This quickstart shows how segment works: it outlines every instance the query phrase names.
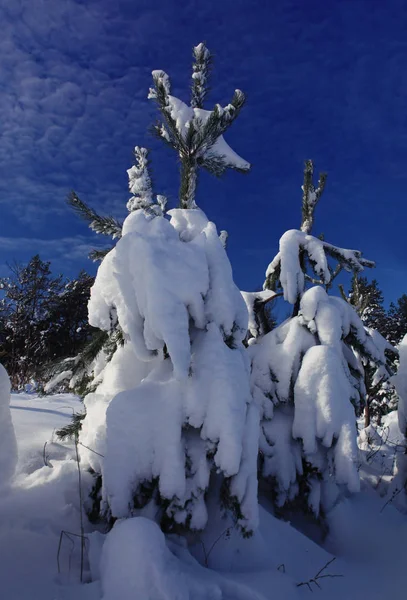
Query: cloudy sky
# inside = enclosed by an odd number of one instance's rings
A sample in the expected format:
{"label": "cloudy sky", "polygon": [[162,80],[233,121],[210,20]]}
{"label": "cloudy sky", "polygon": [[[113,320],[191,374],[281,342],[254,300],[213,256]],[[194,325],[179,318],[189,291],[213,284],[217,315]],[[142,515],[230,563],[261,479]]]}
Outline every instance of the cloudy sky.
{"label": "cloudy sky", "polygon": [[71,188],[99,211],[125,217],[128,196],[126,169],[130,167],[134,144],[151,147],[156,192],[169,194],[171,206],[177,203],[178,174],[176,158],[149,136],[148,125],[155,120],[155,107],[147,98],[152,69],[162,68],[172,76],[173,93],[187,101],[192,47],[203,39],[215,55],[215,69],[207,109],[217,102],[227,104],[236,86],[247,92],[248,104],[226,138],[235,150],[254,165],[249,176],[230,173],[221,181],[203,175],[197,201],[219,228],[229,230],[229,252],[238,285],[244,289],[258,288],[263,282],[265,268],[277,250],[279,237],[285,230],[299,226],[303,159],[312,157],[318,169],[328,171],[327,189],[318,208],[315,233],[323,232],[329,242],[362,249],[367,257],[378,261],[375,274],[390,301],[407,291],[406,190],[407,186],[407,0],[205,0],[0,0],[0,274],[9,260],[25,260],[35,253],[53,261],[54,269],[72,275],[81,267],[95,269],[86,258],[89,247],[104,245],[105,240],[93,236],[63,202]]}

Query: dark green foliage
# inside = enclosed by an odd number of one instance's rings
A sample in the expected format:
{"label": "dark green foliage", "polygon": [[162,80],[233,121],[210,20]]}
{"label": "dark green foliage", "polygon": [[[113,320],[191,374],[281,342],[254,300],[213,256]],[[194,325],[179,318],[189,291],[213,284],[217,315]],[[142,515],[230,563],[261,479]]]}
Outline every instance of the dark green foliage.
{"label": "dark green foliage", "polygon": [[89,223],[89,227],[94,231],[101,234],[111,236],[113,239],[121,237],[122,224],[114,218],[109,216],[110,217],[101,216],[97,213],[80,199],[75,192],[72,191],[67,198],[67,202],[83,220]]}
{"label": "dark green foliage", "polygon": [[254,300],[253,307],[253,311],[256,325],[257,335],[256,337],[265,335],[271,331],[276,327],[277,323],[272,311],[272,305],[271,301],[276,297],[274,296],[266,301],[259,297]]}
{"label": "dark green foliage", "polygon": [[[350,341],[354,347],[364,359],[364,379],[365,393],[364,398],[365,426],[369,426],[372,415],[380,421],[381,417],[394,407],[396,395],[394,387],[390,382],[390,377],[396,373],[397,351],[386,350],[386,362],[381,376],[378,381],[376,376],[377,366],[371,357],[367,355],[363,346],[354,339]],[[355,273],[352,279],[351,290],[347,298],[342,290],[342,295],[355,309],[365,326],[376,330],[384,337],[388,335],[389,320],[383,306],[384,298],[376,280],[368,282],[367,278]]]}
{"label": "dark green foliage", "polygon": [[90,501],[90,505],[87,510],[86,513],[89,520],[92,524],[98,524],[101,520],[101,505],[102,483],[102,479],[101,475],[99,475],[92,471],[95,481],[91,491],[89,495]]}
{"label": "dark green foliage", "polygon": [[107,254],[114,248],[110,247],[105,249],[99,250],[100,249],[95,249],[90,252],[88,256],[89,259],[95,262],[98,261],[102,261]]}
{"label": "dark green foliage", "polygon": [[232,495],[230,491],[230,482],[226,477],[222,483],[220,493],[221,507],[225,512],[229,512],[232,516],[235,523],[235,527],[238,527],[242,535],[245,539],[252,537],[254,531],[247,529],[244,525],[244,516],[241,510],[241,506],[239,501],[237,497]]}
{"label": "dark green foliage", "polygon": [[78,436],[82,426],[82,422],[86,415],[85,411],[84,413],[75,413],[73,414],[71,422],[67,425],[59,429],[55,432],[58,439],[64,441],[75,439],[77,435]]}
{"label": "dark green foliage", "polygon": [[385,329],[386,333],[386,337],[391,344],[396,345],[400,343],[403,338],[407,333],[407,295],[404,294],[397,300],[396,304],[391,303],[387,316],[387,320]]}
{"label": "dark green foliage", "polygon": [[35,255],[26,265],[16,263],[9,266],[10,275],[0,279],[0,288],[2,292],[0,303],[0,315],[1,319],[0,336],[0,353],[2,357],[2,361],[10,376],[13,388],[18,389],[32,379],[39,381],[42,365],[51,358],[53,351],[50,339],[53,324],[50,316],[64,289],[64,284],[62,276],[53,277],[51,271],[49,262],[42,261],[39,255]]}
{"label": "dark green foliage", "polygon": [[213,62],[213,58],[203,42],[197,46],[193,48],[193,58],[194,58],[192,79],[191,92],[191,106],[195,108],[203,108],[203,104],[206,96],[208,93],[208,82]]}
{"label": "dark green foliage", "polygon": [[[163,121],[156,124],[154,128],[156,136],[176,151],[181,164],[180,208],[196,208],[195,197],[198,171],[201,167],[214,175],[219,177],[229,168],[243,172],[247,172],[250,166],[239,168],[228,162],[226,158],[211,151],[219,137],[224,134],[238,116],[245,102],[245,96],[240,90],[236,90],[228,106],[224,108],[217,104],[205,121],[196,116],[190,121],[185,133],[178,130],[176,122],[171,113],[170,89],[170,81],[168,75],[162,71],[154,71],[153,76],[154,88],[150,90],[150,97],[156,102],[161,114]],[[208,80],[212,63],[212,57],[203,43],[192,50],[195,61],[193,66],[191,107],[201,109],[208,91]]]}

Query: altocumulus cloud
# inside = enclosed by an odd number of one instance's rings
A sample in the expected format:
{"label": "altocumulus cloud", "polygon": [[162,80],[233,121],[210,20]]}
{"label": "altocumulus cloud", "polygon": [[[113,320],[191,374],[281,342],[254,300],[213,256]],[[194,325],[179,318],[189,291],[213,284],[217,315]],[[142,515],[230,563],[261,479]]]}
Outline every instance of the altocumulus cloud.
{"label": "altocumulus cloud", "polygon": [[[73,187],[92,192],[100,207],[109,203],[110,211],[124,191],[110,181],[117,181],[118,166],[105,149],[120,146],[124,138],[137,139],[138,129],[144,131],[146,84],[148,78],[146,69],[130,65],[121,57],[116,58],[110,47],[117,39],[118,31],[123,31],[124,16],[114,13],[109,21],[110,33],[106,25],[106,14],[101,14],[97,3],[88,2],[84,4],[70,0],[66,2],[15,0],[0,8],[0,20],[2,27],[0,42],[0,87],[4,90],[0,97],[0,121],[2,125],[0,140],[0,201],[27,223],[38,225],[45,212],[61,210],[66,193]],[[130,157],[130,146],[123,155]],[[137,34],[137,23],[137,19],[133,24]]]}
{"label": "altocumulus cloud", "polygon": [[[91,243],[87,237],[79,235],[75,236],[54,239],[48,239],[21,237],[16,238],[6,237],[0,237],[0,252],[6,252],[14,256],[17,262],[26,262],[35,254],[39,254],[42,259],[51,261],[53,273],[56,273],[60,271],[72,276],[78,271],[78,265],[89,252],[93,249],[103,249],[109,246],[109,242],[104,239],[97,239],[95,243]],[[3,264],[0,268],[0,274],[6,274],[8,269]]]}

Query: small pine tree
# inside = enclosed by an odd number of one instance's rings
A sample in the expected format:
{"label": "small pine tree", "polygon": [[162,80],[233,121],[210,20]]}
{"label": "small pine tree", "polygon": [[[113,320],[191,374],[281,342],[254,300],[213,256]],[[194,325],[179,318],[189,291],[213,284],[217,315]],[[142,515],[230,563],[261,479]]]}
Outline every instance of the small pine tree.
{"label": "small pine tree", "polygon": [[42,261],[39,255],[34,255],[26,265],[16,263],[10,266],[10,275],[1,279],[0,284],[3,294],[1,301],[1,310],[3,325],[1,353],[14,389],[19,389],[32,380],[41,381],[42,371],[42,365],[50,359],[51,348],[47,341],[47,337],[49,326],[49,315],[53,304],[63,288],[63,276],[53,277],[51,271],[50,262]]}
{"label": "small pine tree", "polygon": [[223,107],[217,103],[211,112],[204,109],[203,104],[208,92],[208,82],[213,58],[205,45],[201,43],[193,49],[194,64],[193,68],[190,106],[171,95],[171,85],[169,76],[162,70],[153,71],[154,87],[150,89],[149,98],[155,101],[163,119],[155,125],[154,130],[156,136],[177,152],[181,165],[181,181],[179,197],[180,208],[197,208],[195,199],[198,171],[202,168],[219,178],[228,168],[244,173],[250,169],[250,164],[235,153],[224,140],[223,135],[237,118],[245,102],[245,96],[242,91],[236,89],[229,104]]}
{"label": "small pine tree", "polygon": [[96,374],[95,391],[85,397],[86,414],[80,436],[82,458],[98,476],[101,495],[95,495],[104,516],[126,517],[151,504],[162,527],[169,531],[201,530],[207,524],[209,504],[231,514],[244,535],[250,535],[257,518],[256,472],[258,429],[258,412],[251,399],[249,371],[243,344],[247,327],[247,315],[243,300],[233,281],[230,265],[225,252],[225,236],[218,237],[216,228],[196,205],[197,170],[204,168],[219,176],[228,168],[246,171],[250,165],[232,151],[222,136],[236,118],[244,102],[244,95],[237,90],[230,105],[207,111],[201,106],[206,95],[211,57],[203,43],[194,49],[192,95],[190,107],[171,95],[169,77],[162,71],[153,71],[154,87],[149,94],[157,103],[163,120],[154,130],[175,151],[181,162],[180,207],[165,214],[165,197],[153,195],[146,149],[136,148],[136,165],[128,171],[130,189],[134,195],[127,204],[129,211],[115,248],[106,255],[98,270],[89,305],[90,324],[109,334],[119,328],[123,333],[123,345],[115,351],[109,363]]}
{"label": "small pine tree", "polygon": [[292,316],[266,335],[260,335],[249,348],[252,365],[252,391],[262,413],[260,444],[260,476],[271,484],[277,506],[295,502],[305,503],[305,509],[320,517],[338,501],[342,489],[359,490],[359,479],[356,464],[357,453],[355,412],[360,411],[365,395],[362,359],[382,364],[382,353],[352,307],[340,298],[329,296],[328,292],[334,280],[342,270],[360,272],[365,267],[371,267],[375,264],[365,259],[359,251],[340,248],[312,235],[314,212],[325,186],[326,176],[321,174],[317,186],[313,184],[313,162],[308,160],[305,164],[302,206],[302,220],[300,229],[287,231],[280,240],[280,251],[268,267],[264,288],[276,293],[281,290],[285,300],[293,306]]}
{"label": "small pine tree", "polygon": [[386,312],[383,305],[384,301],[383,294],[379,287],[376,278],[369,282],[367,278],[354,273],[352,280],[351,287],[348,298],[350,302],[360,317],[365,326],[374,329],[384,336],[386,332]]}

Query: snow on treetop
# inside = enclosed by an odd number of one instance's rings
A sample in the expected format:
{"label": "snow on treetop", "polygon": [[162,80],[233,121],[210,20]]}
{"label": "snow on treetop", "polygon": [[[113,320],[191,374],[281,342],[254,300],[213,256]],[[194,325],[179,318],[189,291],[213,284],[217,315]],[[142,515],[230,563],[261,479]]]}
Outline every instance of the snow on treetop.
{"label": "snow on treetop", "polygon": [[[170,93],[170,82],[168,74],[162,70],[153,70],[152,73],[153,79],[159,81],[161,83],[168,94]],[[155,99],[157,96],[155,89],[150,87],[148,95],[148,99]]]}
{"label": "snow on treetop", "polygon": [[[168,99],[169,103],[168,107],[168,111],[175,122],[178,131],[184,140],[191,122],[205,124],[214,112],[200,108],[194,108],[187,105],[179,99],[169,94]],[[214,144],[208,148],[204,145],[201,152],[201,156],[207,158],[214,157],[223,159],[228,165],[238,169],[249,170],[251,165],[236,153],[225,141],[223,136],[219,136]],[[234,108],[231,104],[224,108],[218,105],[216,109],[219,114],[233,112]]]}
{"label": "snow on treetop", "polygon": [[175,375],[181,378],[188,377],[190,358],[189,319],[193,319],[196,327],[203,329],[208,320],[213,321],[229,336],[239,341],[243,339],[247,326],[247,312],[241,295],[233,282],[232,271],[214,224],[209,222],[202,211],[173,210],[170,222],[161,216],[150,220],[143,210],[132,212],[124,222],[122,238],[100,265],[89,303],[89,318],[92,325],[110,331],[112,324],[112,307],[116,311],[119,322],[125,333],[129,335],[137,356],[147,361],[166,345],[172,359]]}
{"label": "snow on treetop", "polygon": [[203,42],[202,42],[195,46],[194,49],[194,53],[197,55],[203,55],[204,58],[208,58],[210,54],[209,50],[207,48]]}
{"label": "snow on treetop", "polygon": [[304,293],[306,275],[300,261],[300,254],[303,250],[308,257],[315,275],[321,280],[317,283],[326,284],[331,283],[332,273],[328,261],[328,256],[334,258],[342,269],[348,270],[361,271],[365,266],[370,267],[374,266],[373,262],[363,258],[360,251],[340,248],[299,230],[293,229],[284,233],[280,239],[279,252],[267,268],[266,275],[265,289],[269,288],[273,279],[279,279],[284,293],[284,299],[292,304]]}
{"label": "snow on treetop", "polygon": [[134,152],[136,160],[136,164],[131,167],[127,172],[129,179],[129,189],[133,196],[128,202],[127,207],[129,211],[139,208],[146,208],[152,204],[152,189],[151,180],[148,171],[148,149],[136,146]]}

